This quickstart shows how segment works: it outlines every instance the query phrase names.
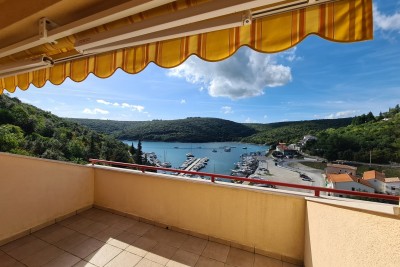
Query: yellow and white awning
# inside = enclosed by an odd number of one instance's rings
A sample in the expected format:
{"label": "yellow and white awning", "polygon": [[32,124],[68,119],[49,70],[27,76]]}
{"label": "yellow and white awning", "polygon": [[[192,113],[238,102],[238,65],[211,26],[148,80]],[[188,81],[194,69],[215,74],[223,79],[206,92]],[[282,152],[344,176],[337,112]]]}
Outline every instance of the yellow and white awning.
{"label": "yellow and white awning", "polygon": [[[96,13],[88,14],[90,4],[100,9],[99,2],[115,2],[109,1],[92,0],[71,6],[71,1],[61,0],[47,0],[51,5],[33,11],[31,17],[21,12],[26,19],[17,20],[19,15],[9,16],[16,20],[8,24],[0,19],[0,44],[6,44],[0,50],[0,95],[5,90],[12,93],[18,87],[25,91],[31,84],[40,88],[48,81],[54,84],[60,84],[68,77],[77,82],[82,81],[91,73],[102,78],[110,77],[118,68],[132,74],[140,72],[151,62],[165,68],[175,67],[183,62],[192,54],[208,61],[219,61],[231,56],[242,46],[247,46],[259,52],[270,53],[278,52],[293,47],[309,35],[314,34],[331,41],[340,42],[354,42],[373,39],[372,0],[289,0],[239,1],[235,0],[217,1],[196,0],[176,1],[146,0],[137,1],[116,1],[120,6],[108,6]],[[44,15],[50,20],[41,20],[39,38],[19,36],[16,31],[24,32],[24,27]],[[10,12],[7,8],[19,8],[9,0],[5,0],[0,6],[4,12]],[[99,25],[100,17],[115,20]],[[73,25],[72,29],[59,26],[57,18],[66,25]],[[130,15],[121,11],[121,7],[127,12],[141,11]],[[134,8],[123,7],[136,2]],[[126,16],[120,19],[117,15]]]}

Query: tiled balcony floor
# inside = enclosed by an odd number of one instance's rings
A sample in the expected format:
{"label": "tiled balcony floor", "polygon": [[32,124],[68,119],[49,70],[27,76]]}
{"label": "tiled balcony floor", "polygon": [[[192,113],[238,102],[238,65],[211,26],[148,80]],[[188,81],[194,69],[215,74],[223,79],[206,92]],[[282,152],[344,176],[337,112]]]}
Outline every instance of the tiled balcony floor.
{"label": "tiled balcony floor", "polygon": [[93,208],[14,241],[0,247],[0,267],[39,266],[105,266],[109,267],[140,266],[205,266],[270,267],[295,267],[293,265],[274,259],[192,236],[158,227],[132,219],[101,210]]}

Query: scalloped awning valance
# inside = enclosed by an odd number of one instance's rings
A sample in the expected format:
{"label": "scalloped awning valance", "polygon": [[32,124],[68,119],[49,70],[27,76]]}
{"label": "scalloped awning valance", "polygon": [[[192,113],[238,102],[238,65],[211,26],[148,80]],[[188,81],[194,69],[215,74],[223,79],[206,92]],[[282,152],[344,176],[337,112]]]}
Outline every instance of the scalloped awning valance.
{"label": "scalloped awning valance", "polygon": [[[177,1],[140,1],[152,4],[153,6],[142,6],[138,13],[88,29],[76,27],[77,31],[63,37],[56,34],[57,40],[42,33],[42,44],[33,42],[21,51],[0,48],[0,92],[14,92],[17,86],[24,91],[32,84],[37,87],[43,87],[48,80],[54,84],[60,84],[68,77],[76,82],[83,81],[91,73],[102,78],[109,77],[119,68],[128,73],[134,74],[140,72],[151,62],[165,68],[176,67],[193,54],[207,61],[218,61],[230,57],[243,45],[264,53],[274,53],[293,47],[309,35],[314,34],[330,41],[341,42],[354,42],[368,40],[373,38],[372,7],[372,0],[343,0],[331,2],[324,0],[297,1],[299,0],[274,1],[293,5],[298,2],[313,2],[317,4],[290,11],[281,12],[262,17],[263,8],[267,7],[273,11],[276,6],[265,0],[271,4],[261,7],[250,6],[250,13],[240,13],[240,26],[234,21],[238,13],[221,8],[221,17],[203,7],[210,3],[219,4],[226,1],[201,1],[197,0]],[[135,29],[142,34],[129,36],[130,47],[121,47],[121,39],[108,39],[109,34],[132,26],[141,29]],[[94,49],[88,48],[92,36],[98,36],[103,36],[115,45],[109,48],[107,43],[98,44]],[[46,0],[53,3],[55,17],[58,10],[74,11],[63,6],[63,0]],[[8,39],[9,47],[15,47],[10,34],[0,34],[0,42]],[[24,60],[33,60],[32,69],[28,63],[21,69],[14,67]],[[197,12],[208,15],[204,20],[193,21]],[[45,27],[57,30],[59,26],[45,21]],[[174,21],[163,20],[171,15],[179,25],[173,25]],[[188,21],[182,20],[187,14],[192,14]],[[158,23],[151,25],[147,22],[158,19]],[[36,57],[41,57],[39,61],[42,65],[37,66]],[[163,3],[159,6],[154,6],[155,2]],[[78,22],[82,18],[71,18]],[[261,1],[241,1],[250,3]],[[44,12],[36,12],[38,17]],[[221,25],[227,25],[225,30]]]}

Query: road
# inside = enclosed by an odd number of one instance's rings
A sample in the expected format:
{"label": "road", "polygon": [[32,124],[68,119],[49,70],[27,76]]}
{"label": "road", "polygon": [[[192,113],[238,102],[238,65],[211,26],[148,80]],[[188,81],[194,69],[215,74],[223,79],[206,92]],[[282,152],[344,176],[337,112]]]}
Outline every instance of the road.
{"label": "road", "polygon": [[[253,175],[260,178],[272,181],[288,183],[304,185],[313,186],[325,187],[325,180],[323,176],[323,171],[307,167],[308,166],[301,165],[299,160],[290,159],[282,161],[276,166],[272,158],[268,157],[259,157],[259,167]],[[276,187],[280,189],[310,193],[312,191],[308,190],[287,187]],[[303,181],[300,177],[300,173],[303,173],[310,177],[313,181]],[[266,169],[269,171],[264,171],[259,169]],[[287,165],[290,163],[292,166]]]}

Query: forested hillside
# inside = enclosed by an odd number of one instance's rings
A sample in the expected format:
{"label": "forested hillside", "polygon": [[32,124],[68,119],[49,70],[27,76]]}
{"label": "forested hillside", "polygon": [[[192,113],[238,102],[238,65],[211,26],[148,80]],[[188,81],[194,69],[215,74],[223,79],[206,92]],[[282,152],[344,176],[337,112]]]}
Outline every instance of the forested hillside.
{"label": "forested hillside", "polygon": [[337,129],[331,129],[321,132],[317,135],[318,140],[314,142],[309,142],[305,148],[309,153],[327,158],[329,160],[344,160],[365,162],[369,162],[371,152],[371,159],[373,163],[379,163],[400,162],[400,108],[398,104],[396,107],[375,117],[370,113],[355,117],[351,125]]}
{"label": "forested hillside", "polygon": [[343,118],[339,119],[327,119],[304,121],[282,122],[266,124],[245,124],[257,130],[257,133],[251,136],[242,139],[243,142],[256,143],[265,143],[272,144],[278,142],[292,143],[296,143],[306,135],[310,134],[314,135],[323,130],[331,128],[337,128],[345,126],[350,125],[352,121],[352,118]]}
{"label": "forested hillside", "polygon": [[30,105],[22,103],[16,98],[11,98],[5,95],[0,95],[0,151],[58,160],[71,161],[81,163],[87,163],[89,158],[98,158],[126,162],[130,161],[130,157],[127,146],[114,138],[96,132],[78,124],[63,119]]}
{"label": "forested hillside", "polygon": [[255,129],[249,126],[227,120],[212,118],[203,118],[196,117],[177,120],[159,120],[135,122],[130,122],[102,120],[72,119],[72,121],[81,123],[93,129],[101,130],[106,133],[111,134],[120,139],[133,140],[141,139],[151,141],[169,141],[192,142],[234,141],[239,141],[244,137],[257,133]]}

